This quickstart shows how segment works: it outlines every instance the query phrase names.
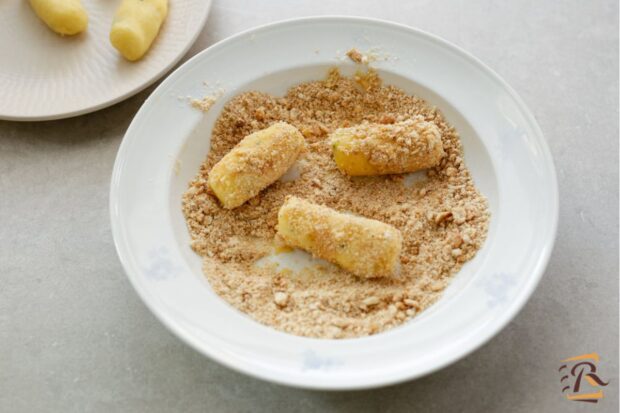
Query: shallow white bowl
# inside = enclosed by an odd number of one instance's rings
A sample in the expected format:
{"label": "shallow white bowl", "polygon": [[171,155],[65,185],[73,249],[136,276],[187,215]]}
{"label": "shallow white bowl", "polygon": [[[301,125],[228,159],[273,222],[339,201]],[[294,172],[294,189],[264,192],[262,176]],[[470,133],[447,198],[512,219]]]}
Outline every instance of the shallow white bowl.
{"label": "shallow white bowl", "polygon": [[[544,272],[555,238],[558,213],[558,192],[552,157],[536,121],[517,94],[491,70],[464,51],[432,35],[407,27],[378,20],[344,17],[318,17],[280,22],[248,31],[221,42],[198,54],[168,77],[146,101],[131,124],[118,153],[111,184],[111,222],[118,253],[129,278],[145,303],[168,328],[198,351],[230,367],[253,376],[288,385],[320,389],[356,389],[384,385],[418,377],[445,366],[473,351],[499,332],[526,303]],[[388,332],[365,338],[338,340],[322,340],[292,336],[259,324],[227,304],[212,291],[201,271],[201,259],[189,248],[189,237],[180,208],[182,194],[208,152],[211,127],[225,102],[236,93],[253,89],[279,94],[299,82],[323,78],[328,67],[339,66],[345,74],[355,71],[354,65],[342,56],[352,46],[364,51],[374,47],[385,59],[374,63],[386,83],[392,83],[437,105],[462,136],[465,158],[479,189],[489,200],[492,216],[487,240],[475,258],[459,272],[441,300],[413,320]],[[225,89],[225,94],[206,115],[190,107],[180,96],[201,96],[209,92],[203,82]]]}

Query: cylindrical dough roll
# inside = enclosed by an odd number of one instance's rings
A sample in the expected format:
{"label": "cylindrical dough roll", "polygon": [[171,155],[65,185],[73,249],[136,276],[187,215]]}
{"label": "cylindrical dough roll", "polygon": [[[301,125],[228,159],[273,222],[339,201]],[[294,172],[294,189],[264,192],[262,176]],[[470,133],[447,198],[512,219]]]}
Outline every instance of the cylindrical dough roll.
{"label": "cylindrical dough roll", "polygon": [[115,14],[110,34],[110,40],[113,46],[128,60],[133,61],[140,59],[148,50],[157,35],[162,24],[168,12],[168,0],[122,0],[120,5]]}
{"label": "cylindrical dough roll", "polygon": [[226,209],[231,209],[239,206],[281,177],[293,165],[306,143],[300,131],[293,126],[283,122],[278,122],[263,130],[248,135],[217,163],[208,174],[208,185]]}
{"label": "cylindrical dough roll", "polygon": [[409,120],[392,124],[380,124],[364,123],[352,127],[336,129],[330,136],[334,159],[338,167],[342,172],[352,176],[392,174],[411,172],[437,165],[440,161],[444,154],[439,130],[435,124],[419,118]]}
{"label": "cylindrical dough roll", "polygon": [[379,221],[338,212],[330,208],[291,196],[285,201],[278,214],[277,234],[288,245],[304,249],[313,255],[336,264],[355,275],[367,278],[391,276],[397,273],[399,266],[399,258],[402,246],[402,236],[399,230],[392,226]]}
{"label": "cylindrical dough roll", "polygon": [[37,15],[54,31],[62,35],[73,35],[85,31],[88,25],[88,16],[80,0],[30,0],[31,6]]}

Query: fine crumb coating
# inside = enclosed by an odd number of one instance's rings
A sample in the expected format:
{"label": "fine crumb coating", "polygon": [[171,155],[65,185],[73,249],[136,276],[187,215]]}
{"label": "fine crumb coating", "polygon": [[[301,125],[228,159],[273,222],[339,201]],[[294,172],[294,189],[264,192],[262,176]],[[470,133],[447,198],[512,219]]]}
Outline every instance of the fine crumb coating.
{"label": "fine crumb coating", "polygon": [[405,173],[436,166],[444,155],[440,132],[436,125],[419,117],[392,124],[364,123],[352,127],[336,129],[330,136],[334,159],[338,167],[342,172],[352,176],[377,175]]}
{"label": "fine crumb coating", "polygon": [[[183,197],[183,210],[192,239],[191,246],[203,259],[203,271],[212,289],[232,306],[261,323],[291,334],[321,338],[351,338],[376,334],[406,323],[436,302],[464,263],[472,259],[484,243],[490,218],[486,199],[477,189],[466,165],[458,132],[444,119],[441,112],[423,100],[391,85],[383,85],[375,72],[345,77],[333,68],[326,78],[296,85],[280,96],[254,91],[244,92],[232,98],[223,108],[212,130],[210,151]],[[296,272],[258,259],[273,253],[279,211],[287,196],[293,195],[340,211],[346,211],[392,225],[400,231],[403,237],[399,277],[360,278],[335,265],[311,266]],[[420,179],[408,184],[403,175],[382,175],[350,178],[336,167],[328,137],[333,131],[366,122],[388,124],[418,117],[438,126],[445,155],[439,164],[425,171]],[[247,135],[268,127],[279,120],[297,127],[305,137],[306,146],[293,167],[298,170],[298,178],[291,180],[278,180],[237,209],[225,209],[208,189],[207,181],[210,170]]]}
{"label": "fine crumb coating", "polygon": [[278,122],[263,130],[248,135],[213,167],[209,174],[208,183],[209,187],[217,197],[225,208],[230,209],[238,207],[281,177],[291,166],[295,161],[304,147],[305,141],[303,136],[295,127],[283,122]]}
{"label": "fine crumb coating", "polygon": [[278,214],[277,235],[288,245],[301,248],[310,252],[315,256],[334,263],[360,277],[369,278],[392,276],[397,272],[402,244],[402,237],[400,231],[392,226],[376,220],[345,214],[324,206],[312,203],[297,197],[291,196],[286,199]]}

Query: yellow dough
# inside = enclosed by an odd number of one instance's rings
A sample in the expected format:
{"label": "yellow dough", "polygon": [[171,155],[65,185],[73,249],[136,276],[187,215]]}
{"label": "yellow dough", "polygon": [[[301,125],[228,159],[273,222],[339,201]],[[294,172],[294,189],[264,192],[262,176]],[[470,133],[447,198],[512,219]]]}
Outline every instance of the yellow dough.
{"label": "yellow dough", "polygon": [[280,178],[293,164],[304,147],[305,141],[300,131],[295,127],[284,122],[278,122],[265,129],[252,133],[239,142],[236,146],[215,165],[209,173],[208,186],[225,208],[232,209],[241,205]]}
{"label": "yellow dough", "polygon": [[385,125],[381,124],[364,123],[352,127],[336,129],[330,136],[334,159],[338,167],[343,173],[353,176],[392,174],[412,172],[438,165],[444,155],[440,132],[436,125],[421,118],[417,118],[397,123]]}
{"label": "yellow dough", "polygon": [[400,255],[402,247],[402,235],[398,229],[388,224],[375,220],[343,213],[337,211],[322,205],[312,203],[300,198],[289,196],[280,209],[278,215],[277,234],[287,245],[304,249],[313,255],[336,264],[359,277],[368,278],[392,276],[398,272]]}
{"label": "yellow dough", "polygon": [[88,25],[88,16],[80,0],[29,0],[32,8],[40,19],[44,21],[49,28],[62,35],[73,35],[85,31]]}
{"label": "yellow dough", "polygon": [[148,50],[158,33],[163,22],[167,15],[168,9],[168,0],[123,0],[116,12],[110,33],[110,40],[113,46],[128,60],[133,61],[140,59]]}

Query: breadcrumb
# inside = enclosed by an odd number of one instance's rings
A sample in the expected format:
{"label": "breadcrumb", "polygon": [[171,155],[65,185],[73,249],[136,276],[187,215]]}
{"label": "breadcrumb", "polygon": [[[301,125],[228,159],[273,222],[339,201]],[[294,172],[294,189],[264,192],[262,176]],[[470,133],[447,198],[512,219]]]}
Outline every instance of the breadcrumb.
{"label": "breadcrumb", "polygon": [[[261,323],[292,334],[312,337],[343,338],[372,335],[405,323],[435,302],[464,263],[473,258],[486,238],[489,216],[487,201],[476,188],[463,159],[461,142],[455,129],[447,123],[440,112],[421,99],[391,85],[382,85],[376,73],[370,75],[374,80],[369,87],[360,87],[360,79],[343,77],[333,68],[325,79],[293,86],[282,98],[254,91],[235,96],[224,107],[213,128],[210,153],[184,195],[182,206],[192,240],[192,248],[203,257],[203,270],[214,291],[235,307]],[[333,265],[314,266],[295,272],[279,268],[276,264],[256,266],[257,259],[273,253],[278,211],[287,195],[297,196],[328,207],[384,222],[397,228],[403,237],[398,278],[361,279]],[[427,170],[425,178],[406,186],[402,174],[351,178],[341,173],[334,162],[328,136],[334,130],[364,123],[389,123],[406,121],[418,117],[437,126],[445,153],[439,165]],[[299,178],[289,181],[277,181],[249,202],[234,210],[225,210],[207,190],[207,181],[210,169],[243,138],[278,121],[290,123],[301,131],[307,141],[307,150],[296,162]]]}

